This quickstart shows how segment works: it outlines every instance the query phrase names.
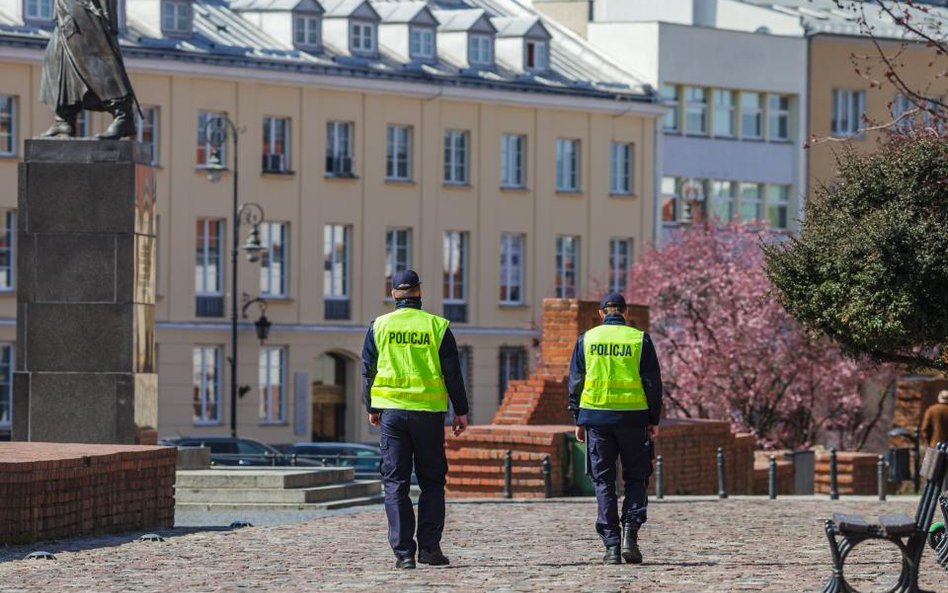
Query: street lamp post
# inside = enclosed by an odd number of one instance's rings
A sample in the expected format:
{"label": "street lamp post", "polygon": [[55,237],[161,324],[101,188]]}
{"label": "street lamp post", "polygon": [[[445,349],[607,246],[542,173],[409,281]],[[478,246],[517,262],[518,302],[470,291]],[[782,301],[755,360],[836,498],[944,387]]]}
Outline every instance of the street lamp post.
{"label": "street lamp post", "polygon": [[244,248],[251,262],[257,262],[263,248],[260,242],[259,225],[265,216],[262,207],[255,203],[238,204],[238,137],[240,132],[232,120],[225,116],[215,116],[207,121],[205,128],[205,137],[212,150],[206,164],[210,182],[218,182],[226,167],[221,158],[221,152],[229,136],[233,141],[233,188],[232,213],[233,219],[231,265],[231,353],[229,358],[230,368],[230,424],[231,436],[237,436],[237,401],[239,388],[237,382],[238,314],[238,257],[240,248],[239,239],[241,223],[245,223],[251,226],[251,231]]}

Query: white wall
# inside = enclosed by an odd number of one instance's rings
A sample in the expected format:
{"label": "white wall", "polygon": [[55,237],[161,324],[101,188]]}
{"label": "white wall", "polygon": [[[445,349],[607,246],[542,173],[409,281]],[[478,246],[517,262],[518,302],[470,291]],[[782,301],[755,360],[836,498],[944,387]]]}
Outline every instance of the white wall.
{"label": "white wall", "polygon": [[596,0],[594,7],[594,16],[596,21],[610,21],[615,22],[628,21],[661,21],[691,24],[693,16],[693,0]]}
{"label": "white wall", "polygon": [[735,0],[719,0],[717,12],[717,28],[754,32],[765,26],[773,35],[803,36],[804,31],[799,18],[791,15],[784,14],[774,10],[758,6],[751,5]]}
{"label": "white wall", "polygon": [[593,22],[588,24],[588,40],[611,57],[624,69],[636,75],[646,82],[657,88],[659,83],[659,24],[654,22],[646,23],[605,23]]}

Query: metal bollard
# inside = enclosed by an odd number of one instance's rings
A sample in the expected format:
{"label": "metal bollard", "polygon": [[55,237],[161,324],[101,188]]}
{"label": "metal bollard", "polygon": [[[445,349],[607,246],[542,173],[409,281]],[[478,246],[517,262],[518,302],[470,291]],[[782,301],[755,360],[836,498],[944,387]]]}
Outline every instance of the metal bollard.
{"label": "metal bollard", "polygon": [[718,495],[720,499],[724,499],[728,498],[726,479],[725,458],[723,448],[719,447],[717,450],[717,463],[718,471],[719,491]]}
{"label": "metal bollard", "polygon": [[655,471],[656,479],[656,499],[663,499],[665,491],[664,476],[664,463],[662,454],[656,457],[656,467]]}
{"label": "metal bollard", "polygon": [[837,450],[833,447],[830,451],[830,496],[831,500],[839,500],[838,481],[838,471]]}
{"label": "metal bollard", "polygon": [[512,498],[512,454],[511,450],[506,450],[504,457],[504,490],[503,494],[504,498]]}
{"label": "metal bollard", "polygon": [[776,457],[772,455],[769,462],[768,483],[768,489],[769,499],[774,500],[777,498],[778,491],[777,478],[777,462]]}
{"label": "metal bollard", "polygon": [[552,498],[552,488],[551,465],[550,456],[546,455],[543,460],[542,467],[544,490],[544,494],[545,498]]}
{"label": "metal bollard", "polygon": [[887,486],[886,463],[884,455],[879,455],[877,465],[877,479],[878,499],[881,501],[885,501],[887,496]]}

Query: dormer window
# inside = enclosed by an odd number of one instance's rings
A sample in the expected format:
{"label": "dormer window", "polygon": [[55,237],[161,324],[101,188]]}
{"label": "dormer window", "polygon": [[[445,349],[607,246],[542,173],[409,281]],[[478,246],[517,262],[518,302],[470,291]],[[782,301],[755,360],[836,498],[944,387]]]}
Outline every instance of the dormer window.
{"label": "dormer window", "polygon": [[26,21],[49,21],[53,19],[52,10],[52,0],[24,0],[24,16]]}
{"label": "dormer window", "polygon": [[491,66],[493,63],[493,40],[491,36],[487,35],[469,35],[468,61],[471,66]]}
{"label": "dormer window", "polygon": [[355,21],[350,23],[350,48],[353,53],[370,54],[374,54],[376,50],[376,26],[372,23]]}
{"label": "dormer window", "polygon": [[416,60],[430,60],[434,58],[435,54],[435,34],[434,29],[427,27],[410,27],[410,36],[409,51],[411,59]]}
{"label": "dormer window", "polygon": [[191,34],[193,30],[192,19],[192,8],[190,0],[162,0],[162,32],[168,34]]}
{"label": "dormer window", "polygon": [[314,49],[320,47],[320,17],[313,15],[294,15],[293,19],[294,45],[298,48]]}
{"label": "dormer window", "polygon": [[528,40],[525,44],[525,59],[524,64],[527,71],[541,72],[548,70],[548,42]]}

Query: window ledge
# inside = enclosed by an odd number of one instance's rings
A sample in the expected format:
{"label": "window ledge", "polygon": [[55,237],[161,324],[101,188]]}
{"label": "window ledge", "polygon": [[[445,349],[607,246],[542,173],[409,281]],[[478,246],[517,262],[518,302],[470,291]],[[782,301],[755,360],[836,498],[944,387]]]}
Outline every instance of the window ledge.
{"label": "window ledge", "polygon": [[579,189],[572,190],[568,189],[558,189],[554,191],[558,195],[566,197],[584,197],[584,191]]}
{"label": "window ledge", "polygon": [[762,143],[766,140],[762,137],[742,137],[739,139],[743,142]]}
{"label": "window ledge", "polygon": [[475,189],[473,185],[467,182],[443,182],[443,188],[453,190],[468,190]]}
{"label": "window ledge", "polygon": [[525,303],[498,303],[498,307],[502,309],[511,310],[529,309],[531,307]]}
{"label": "window ledge", "polygon": [[500,188],[501,191],[507,193],[528,193],[532,190],[525,186],[507,186],[501,185]]}
{"label": "window ledge", "polygon": [[295,176],[296,172],[292,170],[280,171],[275,171],[265,170],[261,171],[261,175],[265,177],[290,177]]}
{"label": "window ledge", "polygon": [[258,426],[287,426],[288,422],[284,420],[270,421],[258,420]]}
{"label": "window ledge", "polygon": [[265,301],[269,304],[291,304],[295,302],[294,298],[287,296],[276,296],[261,294],[260,298]]}
{"label": "window ledge", "polygon": [[789,145],[795,144],[795,141],[791,139],[781,139],[777,138],[779,139],[770,139],[769,142],[774,144]]}
{"label": "window ledge", "polygon": [[192,426],[201,427],[216,427],[223,426],[223,421],[194,421]]}
{"label": "window ledge", "polygon": [[8,288],[4,288],[0,289],[0,298],[7,297],[16,297],[16,287],[10,287]]}
{"label": "window ledge", "polygon": [[413,186],[417,185],[415,181],[411,179],[407,179],[391,178],[386,177],[383,181],[387,184],[407,186]]}
{"label": "window ledge", "polygon": [[325,173],[324,178],[328,180],[358,180],[360,177],[354,174],[336,173]]}
{"label": "window ledge", "polygon": [[671,135],[678,136],[682,135],[681,131],[677,129],[669,129],[663,128],[663,133],[667,135]]}
{"label": "window ledge", "polygon": [[629,192],[611,192],[607,195],[611,198],[620,199],[635,199],[638,197],[635,193]]}
{"label": "window ledge", "polygon": [[0,153],[0,159],[17,159],[19,155],[14,152],[10,153],[2,152],[4,153]]}
{"label": "window ledge", "polygon": [[690,138],[709,138],[711,137],[709,133],[705,132],[706,133],[689,133],[687,132],[683,135]]}

